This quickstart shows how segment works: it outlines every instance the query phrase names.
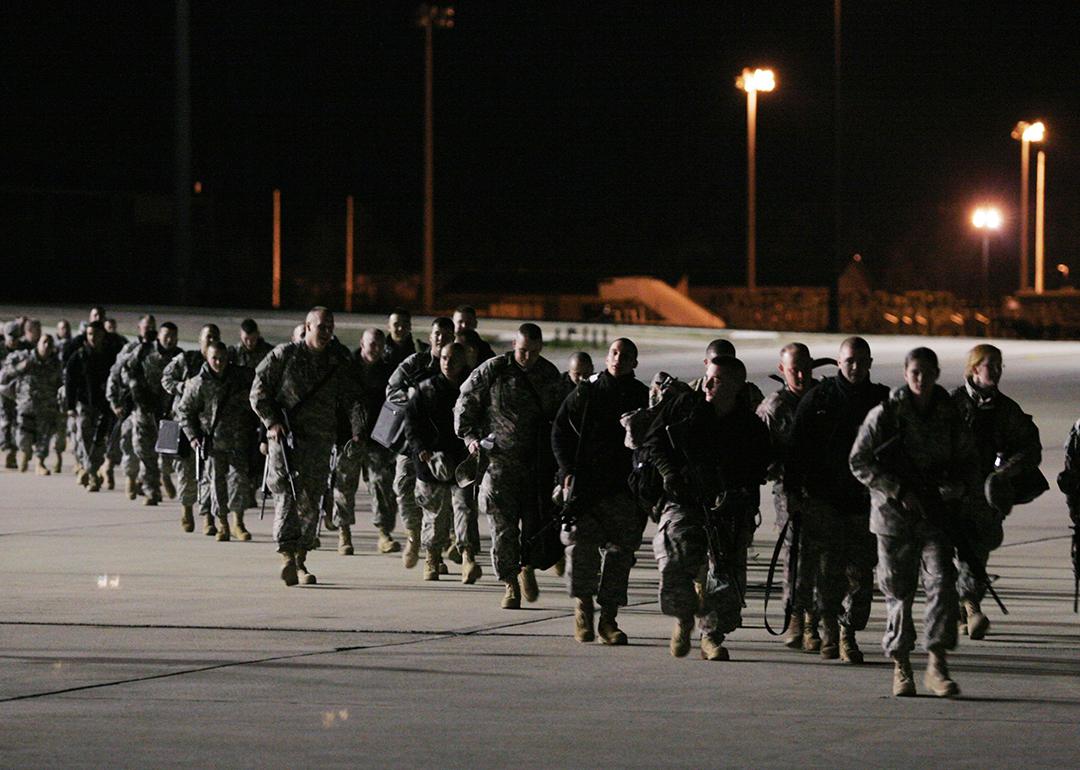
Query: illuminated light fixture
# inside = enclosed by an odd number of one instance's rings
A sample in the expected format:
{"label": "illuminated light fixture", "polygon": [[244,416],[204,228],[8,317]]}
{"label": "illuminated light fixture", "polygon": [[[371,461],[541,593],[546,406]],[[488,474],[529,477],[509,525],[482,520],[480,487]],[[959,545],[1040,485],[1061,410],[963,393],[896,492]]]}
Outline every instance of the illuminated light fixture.
{"label": "illuminated light fixture", "polygon": [[996,230],[1001,228],[1003,220],[1000,210],[994,207],[980,207],[975,209],[972,218],[972,224],[978,229],[985,229]]}
{"label": "illuminated light fixture", "polygon": [[747,93],[760,91],[763,92],[770,92],[776,89],[776,80],[774,71],[770,69],[757,69],[751,70],[747,68],[743,70],[742,74],[736,79],[736,86]]}

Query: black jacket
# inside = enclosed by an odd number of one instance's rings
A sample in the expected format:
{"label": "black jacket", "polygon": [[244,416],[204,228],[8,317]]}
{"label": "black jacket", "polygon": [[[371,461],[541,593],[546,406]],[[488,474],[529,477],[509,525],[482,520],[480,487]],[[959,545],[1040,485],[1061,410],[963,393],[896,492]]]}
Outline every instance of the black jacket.
{"label": "black jacket", "polygon": [[84,344],[70,357],[64,370],[64,377],[66,408],[73,411],[79,402],[91,408],[109,409],[106,395],[106,390],[110,369],[115,356],[110,357],[109,352],[104,350],[96,352]]}
{"label": "black jacket", "polygon": [[575,494],[585,497],[603,495],[618,489],[625,490],[627,477],[632,469],[632,452],[625,444],[625,430],[618,420],[625,413],[648,406],[649,388],[631,374],[617,378],[604,371],[592,379],[581,383],[563,400],[554,422],[551,440],[561,479],[570,474],[575,475]]}
{"label": "black jacket", "polygon": [[405,407],[405,432],[411,456],[414,460],[418,478],[427,482],[443,483],[432,475],[426,463],[419,460],[420,451],[445,453],[452,468],[456,467],[468,454],[464,442],[456,436],[453,424],[453,410],[461,388],[440,373],[420,383]]}

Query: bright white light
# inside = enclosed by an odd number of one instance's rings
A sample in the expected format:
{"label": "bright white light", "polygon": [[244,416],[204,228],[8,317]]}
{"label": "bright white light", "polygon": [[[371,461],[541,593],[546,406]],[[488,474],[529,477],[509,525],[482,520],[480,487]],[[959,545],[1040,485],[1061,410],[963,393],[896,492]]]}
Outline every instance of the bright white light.
{"label": "bright white light", "polygon": [[991,207],[979,207],[973,212],[972,221],[975,228],[982,229],[997,230],[1002,226],[1003,220],[1002,214],[997,208]]}
{"label": "bright white light", "polygon": [[750,92],[762,91],[766,92],[773,91],[776,87],[776,81],[775,74],[771,69],[759,69],[754,70],[744,69],[741,76],[736,79],[736,86],[741,89],[749,93]]}
{"label": "bright white light", "polygon": [[1044,140],[1046,131],[1045,125],[1040,121],[1027,126],[1024,130],[1022,136],[1022,140],[1029,142],[1040,142]]}

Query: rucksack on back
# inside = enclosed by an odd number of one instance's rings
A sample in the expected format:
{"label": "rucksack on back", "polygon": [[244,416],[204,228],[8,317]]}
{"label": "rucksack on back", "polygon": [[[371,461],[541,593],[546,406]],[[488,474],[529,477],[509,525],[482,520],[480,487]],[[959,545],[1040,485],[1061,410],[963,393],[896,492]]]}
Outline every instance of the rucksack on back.
{"label": "rucksack on back", "polygon": [[625,445],[633,451],[633,467],[627,481],[630,492],[636,502],[654,522],[659,520],[659,508],[663,495],[663,478],[650,459],[648,450],[644,446],[649,431],[660,411],[664,398],[691,391],[689,385],[662,371],[654,376],[650,388],[650,406],[621,415],[620,422],[626,430]]}

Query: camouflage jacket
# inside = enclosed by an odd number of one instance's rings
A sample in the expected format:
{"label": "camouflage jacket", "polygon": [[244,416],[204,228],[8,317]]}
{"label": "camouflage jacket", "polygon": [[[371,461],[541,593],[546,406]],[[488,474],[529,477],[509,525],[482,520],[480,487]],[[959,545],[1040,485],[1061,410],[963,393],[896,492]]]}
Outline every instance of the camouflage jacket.
{"label": "camouflage jacket", "polygon": [[198,350],[184,350],[173,358],[163,369],[161,379],[161,384],[164,391],[172,399],[173,413],[177,420],[176,406],[183,393],[186,382],[198,374],[205,360],[203,353]]}
{"label": "camouflage jacket", "polygon": [[130,391],[123,378],[123,367],[127,357],[142,344],[136,340],[128,343],[123,349],[110,369],[109,375],[106,387],[106,396],[111,407],[123,409],[126,413],[130,413],[134,407]]}
{"label": "camouflage jacket", "polygon": [[[982,495],[982,484],[973,434],[944,388],[935,386],[927,413],[920,413],[908,387],[904,386],[892,391],[888,399],[867,414],[850,453],[849,463],[854,476],[870,490],[871,502],[870,530],[876,534],[894,536],[908,534],[914,515],[899,502],[906,493],[921,485],[961,484],[964,496]],[[879,452],[884,442],[898,436],[895,451]]]}
{"label": "camouflage jacket", "polygon": [[511,351],[480,364],[469,376],[463,385],[454,409],[454,424],[456,433],[468,445],[493,432],[495,441],[490,457],[511,456],[521,460],[530,460],[542,450],[550,453],[550,428],[564,395],[559,371],[551,362],[541,356],[527,372],[517,364]]}
{"label": "camouflage jacket", "polygon": [[40,358],[35,350],[26,350],[11,354],[4,361],[5,378],[10,377],[14,384],[16,406],[19,412],[43,414],[58,411],[57,393],[62,384],[63,375],[62,366],[58,355],[54,354],[44,359]]}
{"label": "camouflage jacket", "polygon": [[1026,414],[1016,402],[996,389],[988,392],[977,389],[968,382],[952,391],[951,397],[965,422],[973,431],[979,458],[979,471],[984,478],[994,471],[998,454],[1002,454],[1002,462],[997,471],[1011,478],[1026,470],[1037,468],[1041,461],[1042,446],[1038,429],[1030,415]]}
{"label": "camouflage jacket", "polygon": [[211,450],[246,452],[256,429],[257,421],[248,401],[255,372],[249,368],[230,364],[221,375],[214,373],[209,364],[205,362],[199,373],[188,382],[177,405],[177,412],[185,434],[191,439],[209,437]]}
{"label": "camouflage jacket", "polygon": [[411,354],[395,368],[388,381],[386,388],[386,400],[396,404],[404,405],[409,399],[421,382],[438,374],[440,370],[438,359],[432,356],[430,352],[424,351]]}
{"label": "camouflage jacket", "polygon": [[156,415],[167,415],[171,396],[163,386],[163,373],[172,360],[179,357],[182,352],[179,348],[165,349],[155,340],[143,343],[125,357],[121,370],[124,382],[130,391],[135,407],[144,412]]}
{"label": "camouflage jacket", "polygon": [[301,439],[331,443],[339,439],[341,423],[346,421],[353,435],[359,435],[364,428],[363,408],[358,398],[355,385],[349,374],[352,358],[348,350],[336,343],[320,353],[311,350],[304,342],[294,343],[280,344],[262,361],[256,370],[249,397],[251,406],[266,428],[287,421],[294,434]]}
{"label": "camouflage jacket", "polygon": [[229,359],[231,363],[254,370],[263,359],[273,350],[273,346],[260,336],[254,351],[250,351],[241,344],[233,346],[229,348]]}

